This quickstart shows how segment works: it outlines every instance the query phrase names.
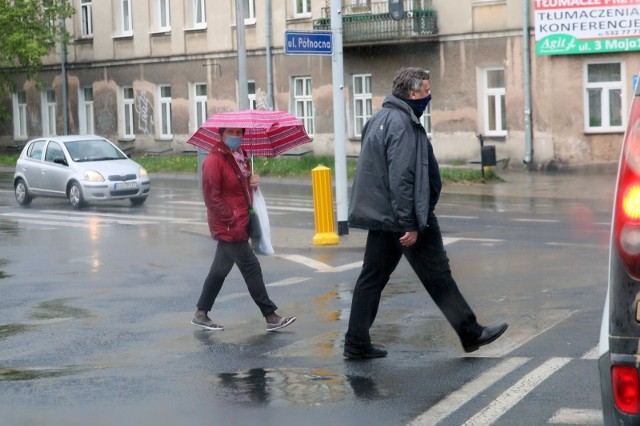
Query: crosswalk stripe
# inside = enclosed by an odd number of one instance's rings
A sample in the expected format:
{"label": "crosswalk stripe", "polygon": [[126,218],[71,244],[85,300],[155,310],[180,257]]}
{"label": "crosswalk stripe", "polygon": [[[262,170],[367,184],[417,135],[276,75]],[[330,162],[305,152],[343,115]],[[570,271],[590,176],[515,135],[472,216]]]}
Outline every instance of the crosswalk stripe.
{"label": "crosswalk stripe", "polygon": [[580,359],[585,360],[598,360],[599,356],[599,345],[596,345],[596,346],[588,351],[584,354],[582,356]]}
{"label": "crosswalk stripe", "polygon": [[507,375],[528,362],[531,358],[517,357],[513,357],[505,360],[496,366],[484,373],[474,380],[466,384],[461,388],[436,404],[422,414],[409,424],[409,426],[423,426],[436,425],[459,408]]}
{"label": "crosswalk stripe", "polygon": [[556,412],[548,422],[550,424],[562,424],[575,425],[577,424],[586,426],[589,425],[601,425],[603,421],[602,411],[594,409],[578,409],[562,408]]}
{"label": "crosswalk stripe", "polygon": [[469,420],[462,426],[487,426],[492,424],[500,418],[505,413],[512,408],[534,389],[550,376],[569,362],[571,358],[551,358],[521,379]]}

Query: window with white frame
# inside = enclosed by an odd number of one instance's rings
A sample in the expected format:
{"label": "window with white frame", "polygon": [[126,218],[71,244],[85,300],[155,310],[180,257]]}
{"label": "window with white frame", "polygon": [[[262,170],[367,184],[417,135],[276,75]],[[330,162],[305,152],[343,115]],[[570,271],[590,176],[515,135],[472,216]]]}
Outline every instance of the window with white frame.
{"label": "window with white frame", "polygon": [[94,106],[93,91],[92,87],[84,87],[79,89],[79,120],[80,134],[91,134],[95,133],[94,126]]}
{"label": "window with white frame", "polygon": [[207,87],[206,83],[195,83],[194,86],[194,102],[195,118],[196,120],[195,125],[195,129],[197,129],[206,121],[207,117]]}
{"label": "window with white frame", "polygon": [[159,29],[166,30],[170,29],[171,25],[170,6],[170,0],[158,0],[158,21]]}
{"label": "window with white frame", "polygon": [[432,133],[431,112],[431,103],[429,103],[423,114],[420,118],[420,121],[424,128],[427,134],[430,138],[432,137]]}
{"label": "window with white frame", "polygon": [[506,121],[505,94],[505,76],[504,69],[500,68],[489,68],[484,70],[483,75],[484,129],[485,135],[498,136],[505,136],[507,132]]}
{"label": "window with white frame", "polygon": [[311,0],[294,0],[295,8],[295,16],[297,17],[306,16],[310,16],[311,14]]}
{"label": "window with white frame", "polygon": [[160,120],[160,138],[172,138],[171,115],[171,86],[167,85],[163,85],[159,87],[159,107],[160,114],[159,118]]}
{"label": "window with white frame", "polygon": [[247,89],[248,93],[249,109],[253,110],[257,109],[257,105],[256,88],[255,81],[248,81],[248,85]]}
{"label": "window with white frame", "polygon": [[121,0],[120,4],[121,6],[121,26],[123,34],[129,35],[133,33],[132,22],[132,17],[131,6],[132,0]]}
{"label": "window with white frame", "polygon": [[295,77],[293,81],[294,107],[295,115],[303,124],[308,134],[313,136],[314,132],[314,116],[312,96],[312,81],[311,77]]}
{"label": "window with white frame", "polygon": [[206,15],[205,0],[192,0],[193,10],[193,23],[195,28],[201,28],[206,27]]}
{"label": "window with white frame", "polygon": [[56,95],[54,89],[48,89],[41,92],[42,108],[42,124],[43,136],[56,136]]}
{"label": "window with white frame", "polygon": [[624,107],[623,82],[625,81],[623,64],[619,62],[585,64],[584,76],[585,96],[585,132],[613,132],[624,131],[623,120],[624,114]]}
{"label": "window with white frame", "polygon": [[255,9],[255,0],[243,0],[244,4],[244,8],[243,13],[244,11],[245,24],[255,24],[256,22]]}
{"label": "window with white frame", "polygon": [[26,93],[24,90],[20,90],[13,94],[13,110],[14,132],[14,139],[27,139],[28,136],[27,131],[27,104]]}
{"label": "window with white frame", "polygon": [[123,130],[123,137],[126,139],[130,139],[135,137],[134,130],[134,104],[135,100],[134,91],[132,87],[123,87],[123,102],[124,112],[123,117],[124,121]]}
{"label": "window with white frame", "polygon": [[92,0],[81,0],[81,28],[83,37],[88,37],[93,36],[92,9]]}
{"label": "window with white frame", "polygon": [[372,114],[372,103],[371,80],[371,74],[353,75],[353,88],[354,110],[354,136],[361,136],[363,127]]}

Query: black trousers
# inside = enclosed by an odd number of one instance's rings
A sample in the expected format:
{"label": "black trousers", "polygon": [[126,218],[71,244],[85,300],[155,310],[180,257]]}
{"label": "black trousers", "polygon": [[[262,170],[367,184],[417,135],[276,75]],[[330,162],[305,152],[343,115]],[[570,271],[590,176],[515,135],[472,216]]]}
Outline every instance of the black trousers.
{"label": "black trousers", "polygon": [[277,306],[269,298],[264,282],[260,264],[248,241],[234,242],[218,241],[216,252],[209,272],[205,280],[200,298],[197,304],[197,308],[207,312],[211,310],[225,280],[235,263],[237,265],[245,281],[250,294],[264,316],[277,311]]}
{"label": "black trousers", "polygon": [[427,291],[458,335],[463,344],[474,341],[482,333],[482,328],[477,322],[476,316],[460,292],[456,283],[452,276],[436,214],[430,213],[428,220],[429,227],[420,233],[416,243],[410,247],[403,247],[398,240],[404,233],[381,231],[369,231],[366,244],[362,270],[356,282],[353,295],[348,330],[345,337],[345,349],[354,352],[367,351],[371,345],[369,330],[376,318],[382,292],[404,253],[406,258]]}

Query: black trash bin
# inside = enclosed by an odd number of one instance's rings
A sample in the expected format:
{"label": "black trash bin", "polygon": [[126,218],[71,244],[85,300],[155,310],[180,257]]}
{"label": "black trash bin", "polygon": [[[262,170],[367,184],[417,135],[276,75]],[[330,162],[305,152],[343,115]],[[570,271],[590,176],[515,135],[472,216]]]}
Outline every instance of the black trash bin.
{"label": "black trash bin", "polygon": [[483,146],[481,152],[481,156],[482,166],[485,167],[489,166],[490,167],[496,167],[496,153],[495,146]]}

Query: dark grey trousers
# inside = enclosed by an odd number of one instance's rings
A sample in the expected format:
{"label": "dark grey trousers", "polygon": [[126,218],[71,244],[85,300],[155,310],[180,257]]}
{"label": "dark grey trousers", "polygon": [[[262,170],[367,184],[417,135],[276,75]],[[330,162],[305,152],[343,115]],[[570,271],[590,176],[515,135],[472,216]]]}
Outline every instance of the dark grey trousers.
{"label": "dark grey trousers", "polygon": [[276,311],[278,307],[269,298],[264,282],[260,264],[248,241],[234,242],[218,241],[216,252],[209,272],[205,280],[200,298],[197,304],[198,310],[210,311],[217,297],[226,278],[235,263],[237,265],[245,281],[250,294],[263,316],[267,315]]}

